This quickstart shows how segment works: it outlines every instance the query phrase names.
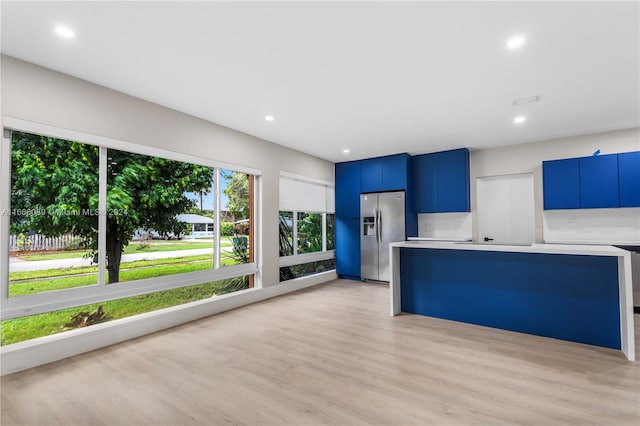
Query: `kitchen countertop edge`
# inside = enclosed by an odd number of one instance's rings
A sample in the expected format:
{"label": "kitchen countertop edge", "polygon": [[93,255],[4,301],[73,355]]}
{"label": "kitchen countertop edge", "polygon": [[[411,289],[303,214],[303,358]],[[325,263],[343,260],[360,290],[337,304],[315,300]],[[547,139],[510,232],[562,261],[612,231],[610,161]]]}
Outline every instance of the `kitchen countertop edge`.
{"label": "kitchen countertop edge", "polygon": [[464,250],[486,251],[503,252],[538,253],[550,254],[579,255],[604,256],[622,256],[629,255],[629,251],[612,246],[606,245],[553,244],[512,245],[482,244],[463,242],[429,241],[403,241],[403,242],[390,243],[390,247],[407,248],[441,249]]}

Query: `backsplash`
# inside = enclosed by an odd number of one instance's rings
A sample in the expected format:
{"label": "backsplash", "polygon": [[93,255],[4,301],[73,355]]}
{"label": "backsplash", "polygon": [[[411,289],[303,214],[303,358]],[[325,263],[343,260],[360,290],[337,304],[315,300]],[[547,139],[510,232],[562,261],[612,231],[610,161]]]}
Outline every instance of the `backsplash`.
{"label": "backsplash", "polygon": [[612,208],[610,209],[586,209],[564,210],[548,210],[543,212],[543,223],[544,241],[548,243],[621,244],[640,244],[640,208]]}
{"label": "backsplash", "polygon": [[430,213],[418,214],[418,237],[429,238],[456,239],[464,240],[472,238],[472,213],[468,212],[462,213]]}

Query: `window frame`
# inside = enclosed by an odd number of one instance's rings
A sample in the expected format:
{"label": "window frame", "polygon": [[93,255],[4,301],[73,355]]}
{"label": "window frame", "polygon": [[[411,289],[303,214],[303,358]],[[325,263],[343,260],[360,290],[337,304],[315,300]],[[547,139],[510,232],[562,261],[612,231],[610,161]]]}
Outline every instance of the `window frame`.
{"label": "window frame", "polygon": [[[256,283],[255,287],[261,287],[259,268],[261,256],[259,252],[260,220],[260,211],[261,170],[241,166],[219,161],[123,141],[10,117],[4,117],[2,143],[0,147],[0,235],[0,285],[1,320],[14,318],[106,301],[121,298],[247,275],[254,275]],[[106,211],[106,190],[107,186],[106,163],[107,149],[115,149],[143,155],[159,157],[213,168],[216,175],[216,202],[220,199],[219,171],[225,169],[253,175],[253,215],[252,219],[253,233],[253,261],[246,264],[219,267],[219,241],[213,253],[215,267],[209,270],[198,271],[112,284],[105,284],[106,254],[106,215],[99,215],[98,245],[99,249],[98,264],[98,284],[21,296],[9,297],[9,217],[11,186],[11,140],[13,131],[26,132],[100,147],[99,180],[99,209]],[[219,240],[219,209],[217,209],[216,236]]]}
{"label": "window frame", "polygon": [[[327,249],[327,215],[331,214],[335,215],[334,200],[327,198],[333,197],[335,185],[333,183],[306,177],[286,172],[280,172],[280,178],[295,180],[305,183],[313,184],[325,187],[327,197],[324,211],[316,211],[287,208],[283,209],[279,206],[279,212],[292,212],[292,229],[293,255],[279,256],[279,268],[292,266],[335,258],[335,249]],[[298,254],[298,213],[318,213],[322,214],[322,251]]]}

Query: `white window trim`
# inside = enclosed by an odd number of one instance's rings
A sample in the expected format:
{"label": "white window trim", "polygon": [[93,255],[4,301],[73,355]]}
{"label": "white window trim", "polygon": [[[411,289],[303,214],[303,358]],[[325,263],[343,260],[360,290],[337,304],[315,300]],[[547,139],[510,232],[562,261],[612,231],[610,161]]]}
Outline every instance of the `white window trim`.
{"label": "white window trim", "polygon": [[279,258],[279,267],[285,267],[297,265],[319,261],[331,259],[335,257],[335,250],[327,250],[329,251],[316,252],[300,254],[292,256],[285,256]]}
{"label": "white window trim", "polygon": [[3,235],[0,239],[0,303],[2,307],[0,314],[4,314],[8,297],[9,261],[9,244],[8,231],[10,222],[10,218],[7,213],[10,205],[10,196],[11,180],[10,182],[11,166],[10,147],[6,140],[10,140],[11,134],[11,130],[3,130],[2,144],[0,146],[0,235]]}
{"label": "white window trim", "polygon": [[[254,262],[221,268],[106,285],[104,281],[106,265],[106,216],[100,215],[99,229],[104,230],[98,234],[99,255],[98,264],[98,284],[15,297],[9,297],[9,242],[7,237],[0,238],[0,302],[2,306],[0,320],[15,318],[143,294],[225,279],[254,274],[256,287],[262,287],[258,266],[259,251],[257,242],[259,217],[253,218],[254,234]],[[261,171],[231,164],[117,140],[9,117],[5,117],[0,157],[0,213],[9,211],[11,187],[11,131],[13,130],[80,142],[100,147],[99,188],[99,207],[106,210],[106,153],[108,148],[116,149],[139,154],[165,158],[214,168],[218,178],[220,169],[236,171],[249,174],[254,176],[254,216],[259,214],[258,205]],[[9,236],[9,214],[0,214],[0,235]],[[217,198],[219,198],[219,178],[216,182]],[[219,260],[213,265],[219,265]]]}
{"label": "white window trim", "polygon": [[297,256],[298,254],[298,211],[293,210],[295,211],[292,211],[292,243],[293,252],[292,256]]}
{"label": "white window trim", "polygon": [[46,292],[25,296],[12,297],[2,301],[3,306],[0,319],[4,320],[48,312],[112,300],[194,285],[253,274],[258,271],[254,263],[226,267],[214,270],[199,271],[154,278],[110,284],[102,287],[98,285],[90,285],[52,292]]}
{"label": "white window trim", "polygon": [[323,252],[327,251],[327,213],[322,213],[322,250]]}
{"label": "white window trim", "polygon": [[[300,211],[294,210],[286,210],[287,212],[291,212],[293,217],[292,223],[293,253],[292,255],[284,256],[279,256],[279,267],[285,267],[297,265],[335,258],[335,249],[327,250],[327,228],[326,223],[327,215],[334,213]],[[297,250],[298,240],[297,221],[298,213],[322,213],[322,251],[298,254]]]}
{"label": "white window trim", "polygon": [[[220,210],[218,204],[220,197],[220,169],[216,168],[214,170],[214,208],[215,216],[214,223],[215,227],[214,238],[214,247],[220,247],[221,242],[221,238],[220,234],[221,230],[220,215]],[[214,269],[220,269],[220,250],[214,250]]]}

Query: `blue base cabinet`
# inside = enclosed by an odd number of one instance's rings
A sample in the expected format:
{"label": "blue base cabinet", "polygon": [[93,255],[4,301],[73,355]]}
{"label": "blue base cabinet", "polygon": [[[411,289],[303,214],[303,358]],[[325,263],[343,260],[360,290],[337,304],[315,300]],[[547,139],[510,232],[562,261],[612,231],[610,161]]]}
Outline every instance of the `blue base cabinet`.
{"label": "blue base cabinet", "polygon": [[336,271],[341,278],[360,280],[361,271],[360,267],[361,263],[360,254],[360,236],[359,232],[360,218],[336,218]]}
{"label": "blue base cabinet", "polygon": [[401,311],[406,312],[548,337],[617,349],[621,348],[620,314],[618,272],[618,261],[616,257],[485,251],[402,248],[400,266],[401,284]]}

